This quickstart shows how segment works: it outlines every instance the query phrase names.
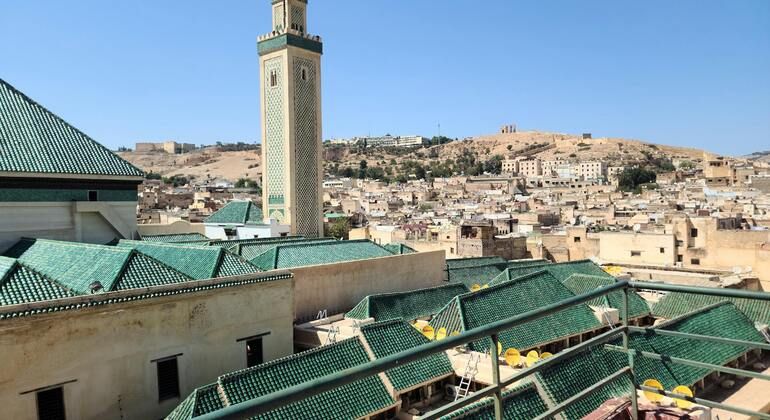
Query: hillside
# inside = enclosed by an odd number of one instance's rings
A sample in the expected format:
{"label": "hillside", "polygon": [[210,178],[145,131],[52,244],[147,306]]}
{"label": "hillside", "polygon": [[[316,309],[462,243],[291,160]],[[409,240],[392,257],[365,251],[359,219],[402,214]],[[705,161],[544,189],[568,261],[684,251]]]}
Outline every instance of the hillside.
{"label": "hillside", "polygon": [[[467,168],[469,164],[485,162],[496,156],[509,157],[527,155],[546,160],[582,161],[587,160],[604,160],[614,165],[627,164],[645,164],[656,159],[681,159],[699,161],[703,154],[703,150],[652,144],[642,141],[617,138],[601,138],[584,140],[577,136],[565,134],[531,131],[506,134],[487,135],[426,148],[410,149],[374,149],[362,150],[352,147],[324,145],[324,159],[327,172],[336,173],[347,167],[357,172],[361,161],[366,160],[369,168],[382,168],[389,177],[412,172],[416,164],[436,170],[440,167],[455,172]],[[224,179],[233,181],[243,177],[257,179],[261,176],[259,151],[221,152],[215,146],[183,155],[171,155],[160,152],[147,153],[121,152],[121,156],[147,172],[154,172],[166,176],[181,175],[198,179]]]}

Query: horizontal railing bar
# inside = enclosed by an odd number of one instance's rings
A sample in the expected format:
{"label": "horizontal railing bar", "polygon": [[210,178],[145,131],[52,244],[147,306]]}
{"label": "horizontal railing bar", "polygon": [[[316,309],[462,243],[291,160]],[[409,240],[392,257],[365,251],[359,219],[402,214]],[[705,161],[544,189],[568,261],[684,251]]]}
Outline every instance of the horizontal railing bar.
{"label": "horizontal railing bar", "polygon": [[641,289],[688,293],[703,295],[751,299],[770,301],[770,293],[764,292],[752,291],[733,289],[705,287],[701,287],[678,285],[662,283],[657,283],[630,281],[629,286],[636,289]]}
{"label": "horizontal railing bar", "polygon": [[686,333],[676,331],[654,328],[634,327],[632,326],[628,328],[631,332],[635,332],[665,336],[679,337],[705,341],[710,341],[724,344],[744,346],[749,347],[770,350],[770,344],[766,343],[761,343],[720,337]]}
{"label": "horizontal railing bar", "polygon": [[613,350],[624,353],[630,352],[630,353],[652,359],[661,361],[665,361],[700,368],[707,369],[732,374],[739,376],[748,377],[770,381],[770,375],[767,375],[741,369],[733,368],[701,362],[665,355],[633,349],[625,350],[621,347],[612,345],[606,345],[607,348]]}
{"label": "horizontal railing bar", "polygon": [[546,412],[534,418],[533,420],[541,420],[553,418],[553,416],[563,411],[571,405],[583,399],[592,393],[616,380],[622,375],[630,373],[631,369],[630,367],[625,367],[587,388],[560,403]]}
{"label": "horizontal railing bar", "polygon": [[418,418],[421,420],[434,420],[484,398],[485,397],[490,396],[496,392],[498,387],[494,385],[490,385],[465,397],[452,402],[435,410],[429,412]]}
{"label": "horizontal railing bar", "polygon": [[601,334],[575,346],[558,353],[558,359],[551,357],[539,361],[533,366],[523,370],[513,375],[506,379],[501,381],[501,386],[505,387],[546,368],[556,363],[568,360],[580,354],[584,349],[604,344],[626,331],[626,327],[621,326]]}
{"label": "horizontal railing bar", "polygon": [[643,385],[638,387],[642,390],[670,397],[689,401],[710,408],[716,408],[731,412],[732,412],[762,419],[770,420],[770,414],[763,413],[742,408],[705,399],[691,397],[664,390],[661,390],[647,386]]}
{"label": "horizontal railing bar", "polygon": [[[586,302],[614,291],[628,287],[629,283],[623,280],[604,287],[532,310],[507,319],[497,321],[467,331],[457,336],[451,336],[439,341],[435,341],[331,374],[265,395],[220,409],[199,417],[201,419],[238,419],[257,415],[324,392],[395,367],[400,366],[442,351],[485,338],[523,323],[564,310],[572,306]],[[558,354],[552,358],[559,358]]]}

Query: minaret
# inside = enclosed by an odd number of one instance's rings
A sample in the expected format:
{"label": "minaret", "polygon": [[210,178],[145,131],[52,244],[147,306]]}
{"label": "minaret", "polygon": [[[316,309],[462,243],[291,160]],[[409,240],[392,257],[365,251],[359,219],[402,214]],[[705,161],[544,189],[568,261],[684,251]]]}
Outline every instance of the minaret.
{"label": "minaret", "polygon": [[321,83],[320,60],[322,53],[321,37],[308,35],[306,16],[307,0],[272,0],[272,32],[259,38],[258,45],[261,78],[260,83],[263,191],[263,211],[266,217],[291,226],[291,234],[312,237],[323,237],[322,200],[322,168]]}

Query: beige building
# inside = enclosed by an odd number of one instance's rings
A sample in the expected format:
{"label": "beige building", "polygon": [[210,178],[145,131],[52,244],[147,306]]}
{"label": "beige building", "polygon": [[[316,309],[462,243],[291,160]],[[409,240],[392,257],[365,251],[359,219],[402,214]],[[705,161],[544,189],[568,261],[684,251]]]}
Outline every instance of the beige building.
{"label": "beige building", "polygon": [[587,162],[580,162],[578,165],[578,176],[585,180],[594,180],[604,178],[606,175],[606,166],[603,162],[599,161],[589,161]]}
{"label": "beige building", "polygon": [[196,145],[187,143],[180,143],[173,141],[168,141],[164,142],[155,143],[149,142],[139,142],[135,144],[135,152],[151,152],[162,151],[171,154],[177,154],[188,153],[194,150]]}
{"label": "beige building", "polygon": [[311,237],[323,237],[322,168],[321,57],[323,49],[320,37],[308,35],[306,18],[307,0],[279,0],[272,2],[272,29],[270,33],[259,37],[258,44],[260,71],[260,84],[263,185],[263,210],[266,217],[291,226],[291,233]]}
{"label": "beige building", "polygon": [[535,177],[543,175],[542,164],[540,159],[530,159],[526,160],[519,160],[519,175],[526,177]]}
{"label": "beige building", "polygon": [[502,172],[511,174],[520,172],[519,171],[519,167],[518,160],[512,159],[504,159],[502,162]]}

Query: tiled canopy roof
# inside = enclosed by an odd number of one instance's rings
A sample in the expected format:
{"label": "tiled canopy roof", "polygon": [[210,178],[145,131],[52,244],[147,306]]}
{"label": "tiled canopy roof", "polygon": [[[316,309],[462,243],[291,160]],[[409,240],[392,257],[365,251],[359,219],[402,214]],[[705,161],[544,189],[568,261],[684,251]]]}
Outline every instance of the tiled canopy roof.
{"label": "tiled canopy roof", "polygon": [[115,248],[134,249],[154,258],[194,279],[203,279],[225,277],[249,274],[261,271],[259,268],[238,256],[220,247],[210,246],[198,246],[186,244],[172,244],[125,240],[121,240]]}
{"label": "tiled canopy roof", "polygon": [[194,242],[207,243],[212,240],[199,233],[183,233],[181,234],[172,234],[150,235],[145,235],[141,237],[142,241],[167,243],[187,243]]}
{"label": "tiled canopy roof", "polygon": [[509,263],[507,269],[489,281],[488,284],[491,286],[542,270],[545,270],[561,281],[565,281],[568,277],[574,274],[581,274],[602,277],[612,280],[614,278],[603,270],[600,266],[589,260],[579,260],[552,264],[542,260],[532,260],[529,262]]}
{"label": "tiled canopy roof", "polygon": [[[599,288],[614,284],[617,281],[611,277],[586,275],[584,274],[573,274],[562,283],[576,295],[584,294]],[[629,316],[633,318],[649,315],[650,309],[646,301],[634,290],[628,290],[629,300]],[[595,306],[607,306],[615,309],[622,310],[623,295],[623,291],[615,291],[606,295],[592,299],[586,303]]]}
{"label": "tiled canopy roof", "polygon": [[[476,292],[457,296],[429,323],[436,330],[444,326],[449,334],[454,331],[461,332],[507,318],[573,297],[573,293],[547,271],[541,271]],[[514,348],[521,351],[602,327],[591,310],[586,304],[580,304],[550,315],[517,326],[500,334],[499,338],[504,348]],[[485,351],[490,345],[485,339],[471,344],[474,350]]]}
{"label": "tiled canopy roof", "polygon": [[231,201],[222,208],[207,218],[204,223],[221,224],[235,224],[239,225],[246,224],[263,224],[263,213],[261,207],[250,201]]}
{"label": "tiled canopy roof", "polygon": [[343,262],[382,257],[394,255],[379,245],[367,240],[349,240],[351,241],[316,242],[297,244],[281,244],[252,259],[251,262],[264,270],[287,268]]}
{"label": "tiled canopy roof", "polygon": [[709,306],[719,302],[727,301],[731,302],[749,318],[754,322],[764,325],[770,325],[770,302],[751,299],[733,298],[703,295],[675,292],[670,292],[661,298],[652,308],[653,315],[665,318],[674,318],[701,308]]}
{"label": "tiled canopy roof", "polygon": [[489,264],[454,268],[449,268],[447,271],[449,281],[455,283],[462,283],[469,287],[473,286],[474,284],[483,285],[487,284],[506,270],[506,263],[493,263]]}
{"label": "tiled canopy roof", "polygon": [[[539,393],[534,383],[531,382],[503,392],[503,419],[508,420],[530,420],[546,412],[550,407]],[[478,402],[469,405],[461,409],[451,413],[441,418],[441,420],[453,420],[457,419],[480,420],[494,420],[495,416],[493,398],[486,398]]]}
{"label": "tiled canopy roof", "polygon": [[399,318],[409,321],[420,318],[428,317],[436,314],[454,297],[469,291],[465,285],[459,283],[402,292],[386,293],[367,296],[345,315],[347,318],[360,319],[373,318],[377,321],[385,321]]}
{"label": "tiled canopy roof", "polygon": [[55,174],[60,176],[73,175],[98,175],[112,177],[143,177],[143,172],[98,143],[16,89],[0,78],[0,176],[4,172],[38,173]]}
{"label": "tiled canopy roof", "polygon": [[[168,419],[175,420],[188,419],[195,415],[207,413],[220,406],[232,405],[265,395],[371,361],[364,346],[358,337],[354,337],[266,363],[251,368],[220,376],[216,383],[197,390],[169,415]],[[261,415],[260,418],[285,420],[329,418],[342,419],[356,419],[386,409],[395,404],[381,379],[374,375],[334,390],[328,391]],[[214,397],[214,393],[201,395],[201,390],[211,390],[213,386],[217,390],[218,400]]]}
{"label": "tiled canopy roof", "polygon": [[502,257],[496,256],[492,256],[490,257],[480,257],[468,258],[450,259],[446,260],[447,269],[451,270],[461,268],[475,267],[493,264],[506,264],[507,260],[503,259]]}
{"label": "tiled canopy roof", "polygon": [[[402,320],[392,320],[367,325],[361,328],[362,335],[376,358],[381,358],[425,344],[429,342],[424,335]],[[447,355],[442,352],[387,370],[386,375],[398,392],[402,392],[408,390],[432,380],[451,375],[454,371]]]}

